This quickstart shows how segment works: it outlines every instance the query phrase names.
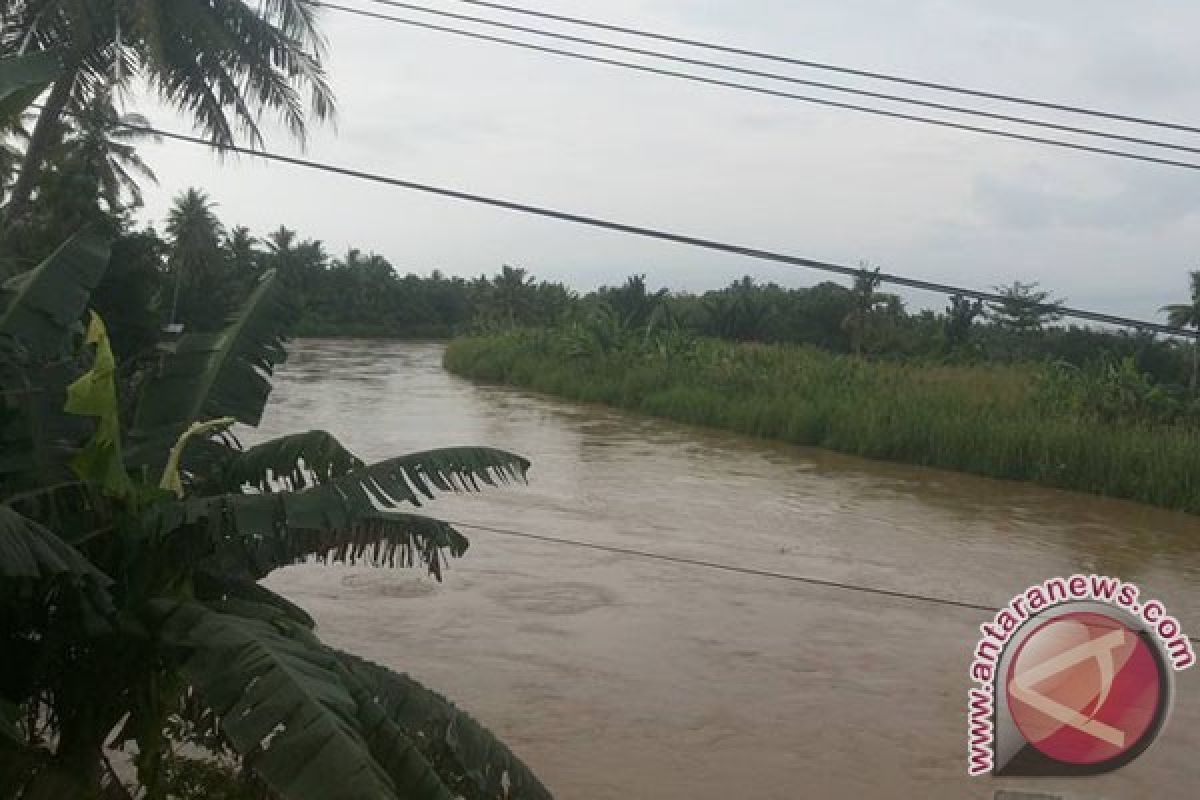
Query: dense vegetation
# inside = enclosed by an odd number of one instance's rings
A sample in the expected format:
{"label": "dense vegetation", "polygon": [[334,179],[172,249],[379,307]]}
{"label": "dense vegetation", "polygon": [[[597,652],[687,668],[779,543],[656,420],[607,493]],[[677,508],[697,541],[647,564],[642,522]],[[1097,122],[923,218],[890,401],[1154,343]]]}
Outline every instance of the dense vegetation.
{"label": "dense vegetation", "polygon": [[[231,431],[233,424],[257,425],[271,389],[270,373],[286,356],[284,333],[293,317],[298,279],[237,258],[236,241],[214,236],[214,215],[200,192],[186,192],[168,218],[166,243],[150,232],[133,232],[121,200],[129,175],[110,168],[136,155],[80,121],[62,136],[30,140],[23,167],[40,175],[35,191],[9,193],[0,251],[12,276],[0,283],[0,697],[0,796],[25,800],[223,797],[229,800],[324,800],[550,798],[535,776],[489,732],[444,698],[407,676],[322,644],[310,615],[259,582],[275,569],[308,560],[423,567],[438,579],[447,559],[464,555],[468,541],[445,522],[410,511],[441,493],[474,490],[523,478],[530,463],[514,453],[481,447],[445,448],[365,463],[324,430],[299,432],[244,448]],[[46,53],[0,60],[0,119],[11,123],[38,93],[82,62],[43,58]],[[159,342],[163,311],[188,325]],[[166,292],[160,284],[164,262],[179,277]],[[39,140],[43,158],[28,160]]]}
{"label": "dense vegetation", "polygon": [[1200,410],[1189,394],[1157,386],[1130,358],[1093,362],[1084,368],[1026,363],[965,365],[870,360],[797,345],[737,343],[697,338],[666,328],[616,335],[605,327],[579,323],[554,329],[520,330],[455,340],[446,351],[445,364],[451,371],[477,379],[523,386],[575,400],[606,403],[664,417],[870,457],[946,468],[1134,499],[1171,508],[1200,513]]}
{"label": "dense vegetation", "polygon": [[[493,277],[399,274],[382,255],[353,248],[338,258],[284,226],[262,236],[223,221],[202,189],[183,190],[158,229],[137,224],[141,182],[156,180],[138,151],[145,119],[120,111],[118,97],[136,78],[187,113],[214,144],[258,140],[261,114],[272,111],[296,135],[333,112],[315,13],[304,0],[206,3],[17,0],[6,4],[0,43],[0,635],[0,794],[26,800],[120,798],[544,798],[548,792],[506,747],[450,702],[409,678],[323,645],[308,614],[258,582],[272,570],[308,558],[422,566],[438,577],[446,557],[463,555],[467,541],[446,523],[407,510],[437,495],[524,477],[528,462],[515,454],[483,448],[437,450],[365,464],[325,431],[306,431],[243,449],[229,426],[257,424],[269,392],[271,371],[285,357],[284,330],[311,336],[445,337],[470,333],[447,350],[447,366],[466,374],[750,433],[858,453],[1101,492],[1198,512],[1197,349],[1150,336],[1058,327],[1054,299],[1034,284],[1014,283],[990,306],[953,296],[944,312],[911,312],[865,267],[849,287],[830,282],[796,290],[746,279],[704,294],[651,292],[642,276],[583,295],[506,265]],[[1200,274],[1194,274],[1190,301],[1164,309],[1176,325],[1200,327]]]}

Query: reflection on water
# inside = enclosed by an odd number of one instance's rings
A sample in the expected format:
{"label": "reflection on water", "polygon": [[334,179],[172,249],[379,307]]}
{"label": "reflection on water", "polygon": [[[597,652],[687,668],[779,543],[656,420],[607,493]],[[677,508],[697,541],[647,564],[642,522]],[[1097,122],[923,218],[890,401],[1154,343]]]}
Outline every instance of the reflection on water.
{"label": "reflection on water", "polygon": [[[504,736],[563,798],[989,797],[1003,783],[965,779],[965,675],[979,617],[966,612],[469,531],[473,547],[440,585],[411,572],[372,572],[357,568],[296,567],[272,577],[273,584],[315,612],[325,639],[413,674],[450,695]],[[1192,633],[1200,632],[1200,519],[1119,501],[796,448],[463,381],[440,369],[441,345],[367,341],[300,342],[279,376],[261,435],[324,427],[369,460],[440,445],[483,444],[516,450],[534,461],[529,486],[436,500],[427,510],[451,519],[746,566],[1000,605],[1023,587],[1055,574],[1094,570],[1136,581],[1165,602]],[[1034,788],[1080,797],[1192,797],[1199,773],[1192,754],[1200,742],[1200,703],[1194,674],[1184,673],[1170,726],[1151,752],[1118,773],[1083,784],[1044,782]]]}

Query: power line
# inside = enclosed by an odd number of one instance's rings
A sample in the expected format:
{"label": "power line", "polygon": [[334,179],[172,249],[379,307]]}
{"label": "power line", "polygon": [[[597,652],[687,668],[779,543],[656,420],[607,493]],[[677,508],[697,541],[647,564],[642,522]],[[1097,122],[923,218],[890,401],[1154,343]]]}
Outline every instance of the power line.
{"label": "power line", "polygon": [[[217,145],[200,137],[139,125],[119,123],[125,129],[153,134],[164,138],[262,158],[268,160],[444,197],[607,230],[802,268],[811,269],[855,277],[863,274],[864,270],[843,265],[647,227],[618,222],[389,176],[236,145]],[[1059,315],[1123,327],[1195,339],[1200,338],[1200,332],[1153,322],[1053,304],[1027,302],[1024,307],[1052,312]],[[1011,302],[1011,298],[999,294],[882,272],[875,272],[881,282],[947,295],[956,295],[997,303]]]}
{"label": "power line", "polygon": [[[1200,153],[1200,147],[1127,135],[967,107],[795,77],[780,73],[747,68],[725,63],[687,57],[675,54],[578,36],[466,14],[460,14],[395,0],[366,0],[372,3],[497,28],[679,63],[864,97],[1005,122],[1183,152]],[[322,0],[306,0],[311,3],[354,14],[361,10]]]}
{"label": "power line", "polygon": [[1199,171],[1200,164],[1014,132],[827,99],[673,70],[602,57],[416,20],[341,5],[323,0],[308,0],[309,4],[355,15],[467,38],[636,71],[721,87],[890,118],[1084,152]]}
{"label": "power line", "polygon": [[482,0],[457,0],[465,4],[527,16],[666,42],[826,71],[951,93],[1130,123],[1200,134],[1200,127],[1049,101],[900,76],[776,54],[673,35],[641,30],[635,28],[576,17],[538,11],[517,6]]}
{"label": "power line", "polygon": [[763,577],[894,598],[993,613],[997,609],[986,605],[894,590],[852,584],[830,580],[733,565],[628,548],[554,537],[522,531],[461,522],[445,519],[447,523],[458,527],[488,532],[498,535],[521,538],[635,557],[756,577]]}
{"label": "power line", "polygon": [[[570,546],[621,555],[754,577],[760,577],[910,601],[995,614],[1000,608],[989,605],[947,598],[869,586],[769,570],[726,564],[718,562],[671,555],[629,548],[562,538],[511,529],[467,523],[446,519],[446,523],[462,528],[487,532],[498,535]],[[1200,637],[1188,636],[1190,642],[1200,644]]]}

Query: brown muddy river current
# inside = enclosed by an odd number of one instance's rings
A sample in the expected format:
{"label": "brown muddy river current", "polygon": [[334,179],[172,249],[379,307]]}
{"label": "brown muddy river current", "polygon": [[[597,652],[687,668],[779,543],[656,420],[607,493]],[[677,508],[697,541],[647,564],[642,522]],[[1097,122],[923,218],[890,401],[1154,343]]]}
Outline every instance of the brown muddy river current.
{"label": "brown muddy river current", "polygon": [[[998,790],[1040,792],[1064,798],[1200,798],[1200,667],[1177,675],[1175,705],[1163,734],[1146,754],[1116,773],[1088,779],[968,779],[965,768],[967,668],[985,613],[465,529],[472,547],[439,584],[416,571],[304,565],[277,572],[268,583],[313,612],[326,641],[413,675],[449,696],[501,736],[563,800],[788,798],[992,798]],[[451,520],[756,569],[946,597],[998,607],[1031,583],[1080,571],[1121,576],[1161,599],[1192,636],[1200,633],[1200,519],[1123,502],[925,469],[869,461],[711,431],[462,380],[441,369],[442,345],[367,341],[302,341],[278,375],[262,434],[326,428],[368,460],[442,445],[481,444],[511,449],[533,460],[529,484],[437,499],[424,510]]]}

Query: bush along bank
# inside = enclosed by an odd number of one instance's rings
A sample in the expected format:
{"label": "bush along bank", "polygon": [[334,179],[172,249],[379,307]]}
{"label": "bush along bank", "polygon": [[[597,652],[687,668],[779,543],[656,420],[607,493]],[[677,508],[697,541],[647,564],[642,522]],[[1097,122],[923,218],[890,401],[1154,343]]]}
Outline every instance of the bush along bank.
{"label": "bush along bank", "polygon": [[573,400],[606,404],[666,418],[867,457],[916,464],[1136,500],[1168,508],[1200,514],[1200,419],[1194,402],[1152,384],[1127,361],[1078,368],[1061,365],[1016,364],[967,366],[909,362],[876,362],[801,346],[744,344],[677,336],[669,332],[598,338],[570,327],[550,330],[524,330],[452,340],[445,353],[445,368],[464,377],[533,389]]}

